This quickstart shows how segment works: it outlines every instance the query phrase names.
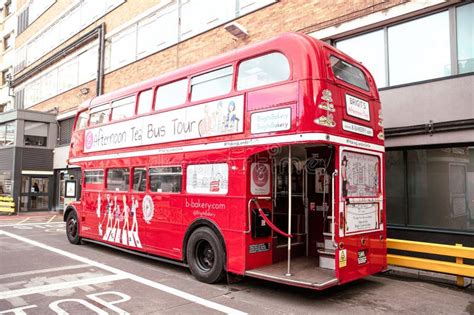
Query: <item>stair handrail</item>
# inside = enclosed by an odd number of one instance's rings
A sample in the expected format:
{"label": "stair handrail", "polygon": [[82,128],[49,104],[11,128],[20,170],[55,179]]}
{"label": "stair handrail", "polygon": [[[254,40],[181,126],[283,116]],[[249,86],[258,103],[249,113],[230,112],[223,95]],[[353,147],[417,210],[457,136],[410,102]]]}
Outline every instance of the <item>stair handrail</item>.
{"label": "stair handrail", "polygon": [[334,245],[335,243],[335,179],[337,175],[338,177],[338,171],[339,170],[335,169],[331,176],[332,177],[331,182],[331,213],[332,211],[331,220],[331,239]]}

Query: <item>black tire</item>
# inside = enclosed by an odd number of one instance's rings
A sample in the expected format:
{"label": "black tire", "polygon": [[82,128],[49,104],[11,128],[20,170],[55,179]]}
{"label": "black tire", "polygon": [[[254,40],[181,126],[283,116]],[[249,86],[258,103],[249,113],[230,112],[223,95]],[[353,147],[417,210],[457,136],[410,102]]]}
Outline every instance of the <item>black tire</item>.
{"label": "black tire", "polygon": [[216,234],[208,227],[200,227],[192,233],[187,244],[186,255],[190,270],[194,277],[201,282],[210,283],[215,283],[221,280],[225,273],[225,253],[222,242]]}
{"label": "black tire", "polygon": [[79,235],[79,224],[77,216],[76,211],[72,210],[68,214],[66,221],[66,234],[69,241],[71,243],[76,245],[81,243],[81,239]]}

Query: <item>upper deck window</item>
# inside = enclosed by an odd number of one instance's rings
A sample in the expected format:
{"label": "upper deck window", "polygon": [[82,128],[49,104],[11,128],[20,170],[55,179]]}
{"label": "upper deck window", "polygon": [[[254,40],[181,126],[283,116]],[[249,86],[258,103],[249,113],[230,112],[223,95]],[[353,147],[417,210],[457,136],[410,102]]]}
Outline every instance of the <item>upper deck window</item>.
{"label": "upper deck window", "polygon": [[77,119],[77,121],[75,129],[82,129],[86,127],[87,126],[87,122],[89,117],[89,115],[87,111],[85,111],[80,113]]}
{"label": "upper deck window", "polygon": [[188,80],[184,79],[182,80],[176,81],[159,87],[156,94],[155,105],[155,110],[159,110],[168,108],[183,104],[186,100],[187,96]]}
{"label": "upper deck window", "polygon": [[153,91],[152,89],[147,89],[149,90],[142,91],[139,95],[137,113],[138,115],[150,112],[152,107]]}
{"label": "upper deck window", "polygon": [[232,85],[233,66],[227,66],[227,67],[216,70],[200,75],[196,76],[191,79],[191,100],[196,101],[212,97],[226,94],[231,91]]}
{"label": "upper deck window", "polygon": [[246,60],[240,63],[238,71],[237,86],[237,90],[242,90],[270,84],[287,80],[290,76],[290,66],[287,58],[282,53],[271,53],[266,55]]}
{"label": "upper deck window", "polygon": [[89,125],[92,126],[104,123],[109,121],[109,117],[110,109],[108,104],[107,104],[95,108],[91,110]]}
{"label": "upper deck window", "polygon": [[135,109],[135,97],[134,95],[115,101],[112,102],[112,115],[111,120],[113,121],[131,117],[134,115]]}
{"label": "upper deck window", "polygon": [[359,68],[348,63],[334,56],[330,56],[330,60],[332,69],[335,77],[345,82],[360,88],[364,90],[369,91],[369,89],[366,78],[363,72]]}

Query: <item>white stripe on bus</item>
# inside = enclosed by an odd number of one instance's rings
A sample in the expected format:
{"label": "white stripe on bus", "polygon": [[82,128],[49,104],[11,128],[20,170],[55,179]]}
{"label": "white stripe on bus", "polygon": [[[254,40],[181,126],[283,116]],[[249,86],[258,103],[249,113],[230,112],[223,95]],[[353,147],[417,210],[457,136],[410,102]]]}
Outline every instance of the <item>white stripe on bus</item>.
{"label": "white stripe on bus", "polygon": [[235,147],[259,145],[264,145],[280,143],[295,143],[311,141],[324,141],[333,142],[344,145],[381,152],[385,151],[383,146],[343,137],[336,136],[323,133],[305,133],[301,134],[289,135],[266,137],[246,139],[213,143],[192,145],[178,147],[174,147],[146,150],[92,156],[70,159],[70,163],[72,163],[110,159],[124,158],[155,155],[177,153],[200,151],[204,151]]}

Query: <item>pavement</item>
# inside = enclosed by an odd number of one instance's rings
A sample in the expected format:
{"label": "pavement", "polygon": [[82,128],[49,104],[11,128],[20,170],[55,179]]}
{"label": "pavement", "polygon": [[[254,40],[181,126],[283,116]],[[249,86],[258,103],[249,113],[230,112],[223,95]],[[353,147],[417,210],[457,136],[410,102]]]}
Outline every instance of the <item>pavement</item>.
{"label": "pavement", "polygon": [[194,314],[199,313],[210,314],[219,313],[242,314],[336,314],[349,312],[353,314],[391,314],[395,313],[414,314],[474,314],[474,292],[473,288],[461,289],[451,285],[385,273],[326,290],[321,292],[287,286],[250,278],[245,278],[238,283],[209,285],[196,281],[186,268],[176,266],[136,256],[95,244],[73,245],[67,241],[61,215],[56,213],[45,213],[41,215],[27,215],[0,217],[0,314]]}

